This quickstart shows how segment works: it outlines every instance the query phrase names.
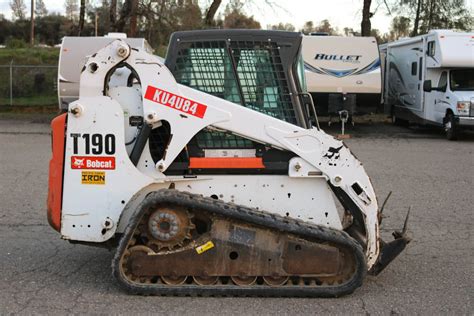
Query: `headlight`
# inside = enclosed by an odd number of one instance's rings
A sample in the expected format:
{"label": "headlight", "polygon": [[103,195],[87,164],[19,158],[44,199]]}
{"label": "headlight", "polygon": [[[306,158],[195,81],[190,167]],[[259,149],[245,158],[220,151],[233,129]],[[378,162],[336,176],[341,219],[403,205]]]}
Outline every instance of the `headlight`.
{"label": "headlight", "polygon": [[470,107],[470,102],[468,101],[460,101],[458,102],[457,103],[457,110],[460,116],[461,115],[469,115]]}

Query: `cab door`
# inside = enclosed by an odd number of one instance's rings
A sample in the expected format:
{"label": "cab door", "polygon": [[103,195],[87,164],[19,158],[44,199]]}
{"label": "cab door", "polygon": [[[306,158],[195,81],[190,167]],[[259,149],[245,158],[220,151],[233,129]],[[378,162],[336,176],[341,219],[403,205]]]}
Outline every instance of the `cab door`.
{"label": "cab door", "polygon": [[437,84],[437,87],[442,91],[432,91],[433,95],[434,107],[434,121],[438,123],[442,123],[444,118],[446,114],[446,110],[451,106],[448,98],[447,100],[448,80],[448,71],[444,70],[441,74]]}

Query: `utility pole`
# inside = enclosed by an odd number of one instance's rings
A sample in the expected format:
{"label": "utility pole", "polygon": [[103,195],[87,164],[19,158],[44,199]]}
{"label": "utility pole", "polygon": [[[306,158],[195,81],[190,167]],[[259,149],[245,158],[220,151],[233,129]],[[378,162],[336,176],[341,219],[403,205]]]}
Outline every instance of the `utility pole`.
{"label": "utility pole", "polygon": [[97,38],[98,34],[98,13],[96,9],[95,16],[95,35]]}
{"label": "utility pole", "polygon": [[34,11],[35,7],[34,0],[31,0],[31,27],[30,38],[30,42],[31,46],[34,46]]}

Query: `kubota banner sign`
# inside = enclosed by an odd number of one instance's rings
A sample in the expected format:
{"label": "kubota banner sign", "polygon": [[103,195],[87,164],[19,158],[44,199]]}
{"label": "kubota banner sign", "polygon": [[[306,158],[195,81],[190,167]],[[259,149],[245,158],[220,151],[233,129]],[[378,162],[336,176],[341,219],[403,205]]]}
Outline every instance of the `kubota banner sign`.
{"label": "kubota banner sign", "polygon": [[115,157],[90,156],[71,156],[71,169],[83,169],[104,170],[111,170],[115,169]]}
{"label": "kubota banner sign", "polygon": [[179,111],[201,118],[203,118],[205,113],[207,109],[207,106],[203,104],[172,93],[160,89],[152,86],[148,86],[145,94],[145,98],[154,102],[159,103]]}

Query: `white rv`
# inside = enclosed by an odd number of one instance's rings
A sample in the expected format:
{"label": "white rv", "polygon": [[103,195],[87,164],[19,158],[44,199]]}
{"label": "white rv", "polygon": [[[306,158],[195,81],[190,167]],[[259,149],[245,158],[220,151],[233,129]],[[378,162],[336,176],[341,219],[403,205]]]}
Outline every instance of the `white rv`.
{"label": "white rv", "polygon": [[[81,69],[89,55],[93,54],[113,41],[118,38],[122,39],[133,48],[140,48],[145,49],[152,54],[153,50],[146,40],[142,38],[127,38],[126,34],[122,33],[110,33],[103,37],[64,37],[61,44],[59,60],[58,77],[58,92],[59,106],[61,110],[66,110],[69,103],[79,99],[79,85]],[[122,81],[126,81],[130,73],[129,69],[123,69],[114,73],[114,80]]]}
{"label": "white rv", "polygon": [[464,33],[447,30],[434,30],[425,35],[407,39],[403,39],[380,46],[383,59],[384,85],[383,99],[386,113],[391,115],[395,123],[404,123],[412,121],[424,124],[434,124],[445,128],[448,139],[456,139],[460,129],[474,126],[474,33]]}
{"label": "white rv", "polygon": [[371,105],[376,108],[380,104],[381,82],[380,60],[378,46],[375,37],[352,37],[330,36],[303,36],[302,53],[305,65],[305,74],[308,92],[312,94],[319,112],[323,112],[327,109],[329,114],[337,113],[341,110],[348,110],[351,115],[356,111],[356,107]]}

